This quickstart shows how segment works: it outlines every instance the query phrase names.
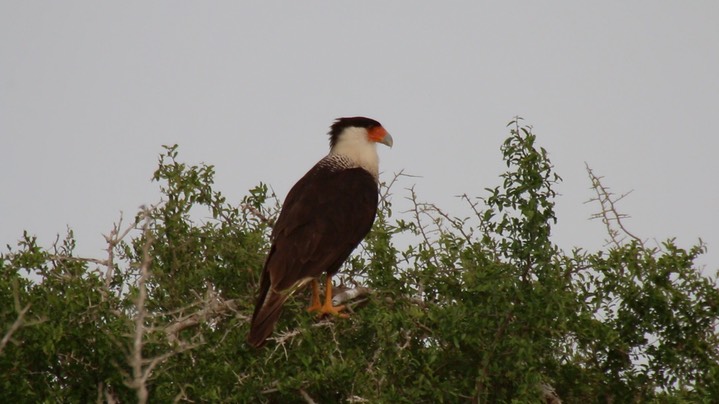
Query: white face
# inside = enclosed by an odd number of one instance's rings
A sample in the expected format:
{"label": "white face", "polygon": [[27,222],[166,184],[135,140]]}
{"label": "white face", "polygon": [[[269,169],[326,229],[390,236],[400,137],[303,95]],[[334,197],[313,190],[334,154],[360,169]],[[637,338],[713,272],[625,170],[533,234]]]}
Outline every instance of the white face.
{"label": "white face", "polygon": [[376,148],[376,142],[370,140],[366,129],[357,127],[348,127],[339,135],[334,146],[330,151],[330,155],[341,155],[347,157],[357,166],[365,169],[377,177],[379,168],[378,169],[379,160]]}

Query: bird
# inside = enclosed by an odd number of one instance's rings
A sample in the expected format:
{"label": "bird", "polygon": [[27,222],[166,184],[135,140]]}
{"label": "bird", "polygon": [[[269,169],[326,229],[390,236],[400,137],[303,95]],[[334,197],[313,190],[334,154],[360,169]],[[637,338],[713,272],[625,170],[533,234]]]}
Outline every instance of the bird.
{"label": "bird", "polygon": [[[379,159],[376,144],[382,144],[392,148],[393,138],[378,121],[367,117],[357,116],[337,118],[331,126],[329,133],[330,152],[312,167],[290,190],[285,199],[271,234],[271,245],[261,273],[259,290],[247,340],[250,345],[259,348],[266,344],[279,318],[283,304],[293,293],[311,283],[312,287],[312,300],[307,312],[317,312],[318,316],[331,315],[341,317],[347,317],[342,311],[345,306],[334,306],[332,302],[332,276],[336,274],[344,262],[369,232],[375,219],[379,197]],[[326,273],[324,302],[320,301],[319,278]]]}

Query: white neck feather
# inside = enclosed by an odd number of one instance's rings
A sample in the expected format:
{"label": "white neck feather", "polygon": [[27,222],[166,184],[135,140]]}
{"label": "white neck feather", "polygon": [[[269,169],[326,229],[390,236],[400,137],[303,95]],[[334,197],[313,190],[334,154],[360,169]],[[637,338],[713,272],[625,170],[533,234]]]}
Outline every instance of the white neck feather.
{"label": "white neck feather", "polygon": [[345,157],[349,159],[355,167],[362,167],[373,175],[377,180],[379,168],[379,159],[375,142],[369,140],[367,130],[363,128],[350,127],[344,130],[339,136],[334,146],[329,153],[330,156],[337,155]]}

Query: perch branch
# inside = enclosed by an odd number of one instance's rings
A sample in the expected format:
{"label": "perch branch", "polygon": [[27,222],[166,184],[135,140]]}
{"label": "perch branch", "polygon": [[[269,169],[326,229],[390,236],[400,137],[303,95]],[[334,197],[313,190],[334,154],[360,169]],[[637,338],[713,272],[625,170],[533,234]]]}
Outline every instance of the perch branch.
{"label": "perch branch", "polygon": [[370,294],[371,290],[366,287],[356,287],[358,288],[350,289],[346,290],[333,296],[332,300],[332,304],[336,306],[340,305],[345,302],[359,298]]}

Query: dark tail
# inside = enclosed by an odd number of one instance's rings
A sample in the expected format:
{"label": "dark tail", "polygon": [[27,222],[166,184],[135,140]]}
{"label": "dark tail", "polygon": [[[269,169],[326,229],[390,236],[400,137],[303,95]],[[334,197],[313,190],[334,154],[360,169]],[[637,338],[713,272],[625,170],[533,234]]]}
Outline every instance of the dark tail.
{"label": "dark tail", "polygon": [[267,271],[263,271],[260,287],[260,292],[253,315],[249,334],[247,338],[248,343],[256,348],[260,348],[265,344],[267,339],[272,333],[280,315],[282,307],[288,295],[276,293],[270,290],[270,281]]}

